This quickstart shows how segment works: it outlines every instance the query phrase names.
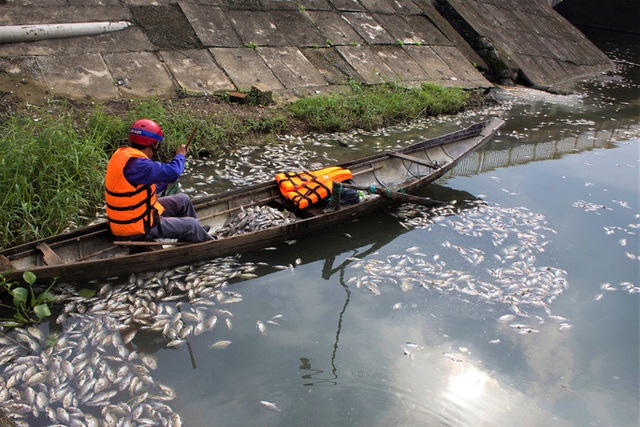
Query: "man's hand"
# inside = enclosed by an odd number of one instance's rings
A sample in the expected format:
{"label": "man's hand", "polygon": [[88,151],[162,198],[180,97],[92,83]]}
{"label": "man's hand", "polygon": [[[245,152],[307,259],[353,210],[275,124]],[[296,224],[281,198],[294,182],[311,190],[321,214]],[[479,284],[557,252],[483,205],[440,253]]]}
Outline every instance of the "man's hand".
{"label": "man's hand", "polygon": [[186,146],[184,143],[177,148],[176,155],[181,154],[186,157]]}

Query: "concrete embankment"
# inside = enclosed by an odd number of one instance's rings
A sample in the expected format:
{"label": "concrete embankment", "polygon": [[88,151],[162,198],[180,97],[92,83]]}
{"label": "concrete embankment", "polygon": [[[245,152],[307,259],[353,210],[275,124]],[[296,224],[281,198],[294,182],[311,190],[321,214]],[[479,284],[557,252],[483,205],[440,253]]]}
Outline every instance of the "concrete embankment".
{"label": "concrete embankment", "polygon": [[486,88],[495,83],[521,83],[543,87],[553,87],[583,76],[612,68],[612,62],[568,22],[543,1],[535,0],[146,0],[0,0],[3,13],[0,17],[0,27],[38,24],[128,22],[133,24],[121,30],[82,36],[45,39],[42,32],[30,41],[3,43],[0,28],[0,97],[17,96],[31,102],[58,96],[98,102],[122,98],[168,97],[177,93],[210,94],[226,91],[247,91],[256,83],[282,97],[339,90],[351,82],[378,83],[392,81],[414,86],[425,82],[469,88]]}

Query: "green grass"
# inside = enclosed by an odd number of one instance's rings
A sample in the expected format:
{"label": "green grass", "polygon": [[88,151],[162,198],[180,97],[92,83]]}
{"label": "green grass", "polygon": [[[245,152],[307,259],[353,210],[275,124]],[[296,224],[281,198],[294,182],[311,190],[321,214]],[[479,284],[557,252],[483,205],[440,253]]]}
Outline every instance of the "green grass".
{"label": "green grass", "polygon": [[307,121],[314,131],[345,131],[355,128],[359,128],[369,130],[397,123],[440,114],[452,114],[462,111],[466,107],[470,94],[461,88],[444,88],[428,84],[423,85],[419,88],[411,89],[390,83],[382,85],[366,86],[352,83],[352,92],[340,93],[303,98],[291,104],[290,108],[294,115]]}
{"label": "green grass", "polygon": [[0,126],[0,216],[4,229],[0,237],[1,247],[24,242],[26,240],[60,233],[71,221],[82,223],[82,217],[92,216],[102,201],[103,196],[101,184],[107,159],[105,140],[101,136],[77,127],[70,113],[41,115],[35,118],[31,116],[13,116]]}

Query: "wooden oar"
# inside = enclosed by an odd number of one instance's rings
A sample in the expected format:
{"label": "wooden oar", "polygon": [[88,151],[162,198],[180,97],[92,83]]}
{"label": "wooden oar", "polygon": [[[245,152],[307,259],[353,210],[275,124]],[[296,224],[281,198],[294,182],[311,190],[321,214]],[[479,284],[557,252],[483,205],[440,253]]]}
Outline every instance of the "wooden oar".
{"label": "wooden oar", "polygon": [[361,186],[345,183],[339,183],[333,182],[334,187],[339,184],[346,188],[367,192],[371,194],[375,194],[389,198],[396,201],[417,204],[428,207],[434,207],[446,204],[446,202],[435,200],[429,198],[421,197],[394,190],[372,186]]}
{"label": "wooden oar", "polygon": [[[177,181],[176,182],[169,184],[165,190],[163,192],[163,196],[166,196],[176,194],[179,190],[179,185]],[[185,145],[185,153],[188,153],[189,146],[191,143],[193,139],[198,128],[197,124],[193,129]]]}
{"label": "wooden oar", "polygon": [[197,124],[193,129],[185,145],[185,151],[189,152],[188,151],[189,147],[193,139],[198,128]]}

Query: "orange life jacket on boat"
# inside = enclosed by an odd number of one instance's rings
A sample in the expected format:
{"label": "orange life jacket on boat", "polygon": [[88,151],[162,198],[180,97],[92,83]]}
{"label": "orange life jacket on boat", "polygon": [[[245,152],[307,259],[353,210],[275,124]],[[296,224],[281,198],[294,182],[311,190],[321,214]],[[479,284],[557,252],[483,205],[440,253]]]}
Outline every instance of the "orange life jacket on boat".
{"label": "orange life jacket on boat", "polygon": [[341,182],[352,178],[352,174],[348,169],[344,169],[340,167],[329,167],[317,171],[299,172],[284,172],[276,175],[276,180],[279,186],[280,191],[284,197],[292,201],[295,206],[302,209],[327,197],[331,194],[332,186],[334,181]]}
{"label": "orange life jacket on boat", "polygon": [[156,221],[156,215],[161,215],[165,209],[157,202],[156,184],[132,186],[126,179],[124,175],[124,168],[129,159],[135,157],[146,158],[145,154],[139,150],[129,147],[125,147],[116,151],[111,158],[107,166],[105,181],[106,212],[111,233],[117,236],[131,236],[141,234],[146,234]]}

